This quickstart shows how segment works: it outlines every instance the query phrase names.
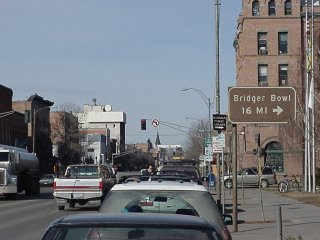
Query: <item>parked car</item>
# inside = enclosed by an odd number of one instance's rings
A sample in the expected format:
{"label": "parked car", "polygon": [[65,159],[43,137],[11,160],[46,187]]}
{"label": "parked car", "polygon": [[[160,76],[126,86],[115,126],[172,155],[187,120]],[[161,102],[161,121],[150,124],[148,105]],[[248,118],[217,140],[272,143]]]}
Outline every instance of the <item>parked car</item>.
{"label": "parked car", "polygon": [[76,214],[62,217],[51,223],[41,239],[44,240],[107,240],[111,239],[122,240],[142,240],[146,239],[151,240],[163,239],[178,240],[223,240],[215,226],[209,223],[203,219],[198,217],[166,214],[145,214],[141,213],[125,214],[105,214],[93,213],[91,214]]}
{"label": "parked car", "polygon": [[205,187],[194,182],[174,181],[141,181],[132,179],[131,181],[116,184],[107,195],[99,210],[102,213],[129,213],[133,212],[177,214],[191,215],[201,217],[213,224],[216,225],[219,232],[223,237],[223,239],[231,239],[231,235],[226,225],[232,223],[232,215],[222,215],[213,198]]}
{"label": "parked car", "polygon": [[48,186],[52,187],[53,185],[54,180],[55,176],[55,174],[45,174],[40,178],[39,182],[41,186]]}
{"label": "parked car", "polygon": [[[248,168],[245,168],[238,170],[237,175],[237,181],[238,185],[251,186],[259,186],[259,176],[258,172],[259,172],[257,167],[252,167]],[[274,170],[270,167],[264,167],[262,170],[260,185],[262,187],[268,187],[269,185],[273,185],[277,183],[276,175]],[[228,175],[224,177],[224,183],[225,187],[229,189],[233,187],[232,176],[233,175]]]}

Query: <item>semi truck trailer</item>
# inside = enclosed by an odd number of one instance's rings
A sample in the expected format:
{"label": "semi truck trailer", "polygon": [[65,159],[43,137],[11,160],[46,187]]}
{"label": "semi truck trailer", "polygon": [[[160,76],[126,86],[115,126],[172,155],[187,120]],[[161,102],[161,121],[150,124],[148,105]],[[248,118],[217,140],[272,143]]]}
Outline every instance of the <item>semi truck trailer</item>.
{"label": "semi truck trailer", "polygon": [[3,195],[7,198],[11,199],[15,199],[18,193],[20,193],[24,191],[26,195],[40,194],[40,186],[39,182],[40,176],[39,165],[39,161],[36,155],[32,153],[30,153],[25,149],[12,146],[4,145],[0,145],[0,195]]}

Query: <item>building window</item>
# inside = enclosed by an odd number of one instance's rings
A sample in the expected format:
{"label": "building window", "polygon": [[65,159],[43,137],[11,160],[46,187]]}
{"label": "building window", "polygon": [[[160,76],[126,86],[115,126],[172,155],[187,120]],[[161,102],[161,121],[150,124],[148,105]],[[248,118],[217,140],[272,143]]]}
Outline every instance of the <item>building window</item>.
{"label": "building window", "polygon": [[285,10],[285,15],[291,15],[292,13],[292,7],[291,0],[286,0],[285,3],[284,7],[285,5],[284,12]]}
{"label": "building window", "polygon": [[252,6],[252,16],[259,16],[260,14],[260,4],[258,0],[254,0],[256,1],[253,1]]}
{"label": "building window", "polygon": [[268,65],[264,64],[260,64],[259,66],[258,64],[258,86],[264,87],[262,86],[268,86],[268,78],[267,80],[268,74]]}
{"label": "building window", "polygon": [[279,54],[287,54],[288,50],[288,33],[286,32],[279,32],[278,35],[278,46]]}
{"label": "building window", "polygon": [[280,64],[279,67],[279,86],[284,86],[288,85],[288,65],[286,64]]}
{"label": "building window", "polygon": [[280,142],[271,142],[267,144],[265,148],[265,158],[266,160],[265,165],[269,166],[274,169],[277,173],[283,173],[284,171],[284,163],[283,148]]}
{"label": "building window", "polygon": [[258,54],[261,55],[266,55],[268,53],[267,50],[267,33],[265,32],[259,32],[258,35]]}
{"label": "building window", "polygon": [[276,14],[276,5],[274,0],[270,0],[268,4],[268,15],[271,16],[275,16]]}

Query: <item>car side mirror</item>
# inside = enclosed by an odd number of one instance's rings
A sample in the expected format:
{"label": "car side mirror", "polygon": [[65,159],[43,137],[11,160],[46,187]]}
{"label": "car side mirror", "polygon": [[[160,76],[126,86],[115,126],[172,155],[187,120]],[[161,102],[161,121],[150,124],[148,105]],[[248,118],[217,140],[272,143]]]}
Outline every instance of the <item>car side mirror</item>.
{"label": "car side mirror", "polygon": [[223,214],[223,219],[225,224],[228,225],[232,225],[233,223],[232,215],[227,214]]}

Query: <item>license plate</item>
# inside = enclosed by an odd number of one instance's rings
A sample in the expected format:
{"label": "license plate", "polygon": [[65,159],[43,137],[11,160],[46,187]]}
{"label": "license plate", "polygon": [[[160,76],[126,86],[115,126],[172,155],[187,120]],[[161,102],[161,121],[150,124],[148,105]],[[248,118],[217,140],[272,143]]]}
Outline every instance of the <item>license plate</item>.
{"label": "license plate", "polygon": [[83,199],[83,194],[73,194],[73,198],[76,199]]}

